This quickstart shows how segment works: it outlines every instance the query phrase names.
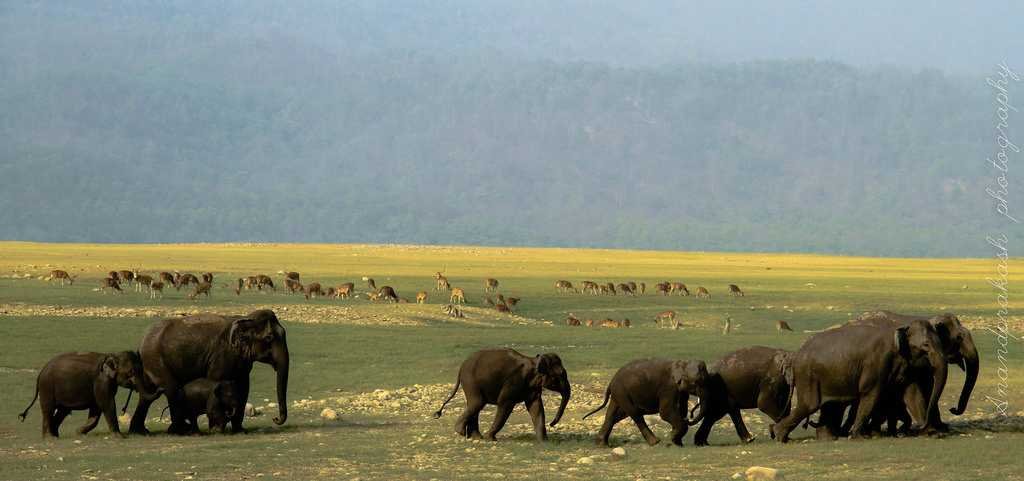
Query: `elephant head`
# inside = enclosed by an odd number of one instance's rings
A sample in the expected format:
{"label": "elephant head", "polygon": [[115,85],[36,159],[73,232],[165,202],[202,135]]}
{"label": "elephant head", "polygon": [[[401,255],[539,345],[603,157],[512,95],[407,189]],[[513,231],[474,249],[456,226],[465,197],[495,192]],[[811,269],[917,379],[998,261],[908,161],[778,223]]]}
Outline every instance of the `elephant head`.
{"label": "elephant head", "polygon": [[142,389],[144,385],[143,378],[144,375],[142,362],[138,353],[133,351],[123,351],[107,355],[103,360],[100,367],[100,375],[115,383],[119,386],[131,389]]}
{"label": "elephant head", "polygon": [[947,361],[942,342],[935,328],[927,321],[916,320],[905,326],[895,329],[894,338],[896,351],[912,366],[922,366],[926,364],[930,367],[933,378],[932,391],[929,400],[925,419],[931,419],[932,413],[937,407],[939,398],[944,388],[947,375]]}
{"label": "elephant head", "polygon": [[571,390],[566,371],[559,356],[553,353],[539,354],[535,358],[535,364],[534,368],[536,375],[535,379],[537,379],[542,387],[557,392],[561,394],[561,400],[554,419],[550,422],[550,426],[555,426],[559,421],[564,413],[571,396]]}
{"label": "elephant head", "polygon": [[257,310],[242,319],[235,320],[231,325],[228,338],[231,347],[243,358],[249,361],[260,362],[268,364],[274,368],[276,372],[277,382],[276,387],[279,415],[272,420],[280,426],[287,420],[287,390],[290,358],[286,338],[286,333],[273,311],[267,310]]}
{"label": "elephant head", "polygon": [[[692,393],[699,398],[698,404],[694,408],[695,414],[691,411],[689,425],[694,425],[702,421],[706,412],[707,388],[710,377],[705,361],[674,361],[671,372],[672,378],[678,391],[687,397]],[[685,413],[686,407],[682,406]]]}
{"label": "elephant head", "polygon": [[949,363],[958,365],[967,375],[956,407],[950,408],[950,412],[955,415],[960,415],[964,413],[978,377],[979,369],[979,355],[974,343],[970,330],[963,326],[960,321],[955,315],[947,313],[929,320],[942,342],[946,358]]}

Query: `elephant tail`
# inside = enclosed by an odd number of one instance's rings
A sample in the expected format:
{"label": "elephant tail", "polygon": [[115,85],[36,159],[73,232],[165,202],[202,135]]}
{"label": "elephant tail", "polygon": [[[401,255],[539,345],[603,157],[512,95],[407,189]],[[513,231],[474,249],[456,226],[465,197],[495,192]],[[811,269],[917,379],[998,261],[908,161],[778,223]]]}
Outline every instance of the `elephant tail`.
{"label": "elephant tail", "polygon": [[452,391],[448,397],[443,403],[439,410],[434,413],[434,418],[436,419],[442,417],[443,410],[448,403],[452,400],[457,393],[459,389],[461,382],[461,368],[455,384],[455,385]]}
{"label": "elephant tail", "polygon": [[26,409],[18,416],[20,421],[24,422],[28,413],[28,412],[35,403],[38,397],[39,391],[38,384],[37,380],[37,388],[34,395],[33,399]]}
{"label": "elephant tail", "polygon": [[605,408],[608,403],[610,396],[610,387],[606,389],[603,401],[601,405],[596,408],[592,411],[583,416],[581,419],[585,419],[590,416],[596,413]]}

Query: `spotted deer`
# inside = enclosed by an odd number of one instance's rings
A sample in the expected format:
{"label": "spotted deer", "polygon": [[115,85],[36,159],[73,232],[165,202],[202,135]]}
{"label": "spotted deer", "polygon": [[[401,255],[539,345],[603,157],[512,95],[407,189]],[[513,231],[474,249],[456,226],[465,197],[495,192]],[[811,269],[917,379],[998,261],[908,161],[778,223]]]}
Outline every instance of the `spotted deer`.
{"label": "spotted deer", "polygon": [[776,323],[776,327],[778,331],[793,331],[793,330],[786,321],[782,320],[777,320]]}
{"label": "spotted deer", "polygon": [[465,299],[464,292],[462,288],[451,288],[450,301],[448,301],[452,304],[465,304]]}
{"label": "spotted deer", "polygon": [[445,276],[440,272],[436,272],[435,277],[436,283],[435,290],[440,291],[448,291],[451,287],[449,282],[446,276]]}
{"label": "spotted deer", "polygon": [[744,297],[745,296],[744,292],[740,289],[738,285],[734,284],[729,284],[729,286],[730,294],[734,296]]}
{"label": "spotted deer", "polygon": [[708,299],[711,297],[709,292],[705,287],[701,286],[699,286],[696,291],[696,296],[697,298]]}
{"label": "spotted deer", "polygon": [[669,295],[670,289],[670,285],[666,282],[661,282],[663,283],[658,283],[656,286],[656,291],[663,296],[665,296]]}
{"label": "spotted deer", "polygon": [[417,293],[416,298],[416,303],[419,304],[423,304],[427,301],[428,297],[428,295],[426,291],[421,291]]}
{"label": "spotted deer", "polygon": [[206,272],[202,274],[202,281],[204,282],[212,285],[214,280],[214,276],[211,272]]}
{"label": "spotted deer", "polygon": [[690,296],[690,292],[685,284],[680,282],[671,282],[669,285],[670,289],[669,293],[675,293],[678,295],[686,296]]}
{"label": "spotted deer", "polygon": [[61,287],[64,287],[66,280],[69,285],[73,285],[74,281],[78,276],[72,276],[67,272],[63,270],[53,270],[47,278],[47,282],[52,282],[59,279]]}
{"label": "spotted deer", "polygon": [[564,293],[573,291],[573,286],[571,282],[564,280],[559,280],[555,282],[555,288],[560,292]]}
{"label": "spotted deer", "polygon": [[196,284],[192,292],[188,296],[189,299],[194,300],[200,295],[204,295],[208,298],[210,297],[210,293],[212,288],[212,284],[207,282],[201,282]]}
{"label": "spotted deer", "polygon": [[341,284],[336,287],[336,297],[340,299],[347,299],[354,294],[354,283],[349,282]]}
{"label": "spotted deer", "polygon": [[499,280],[492,278],[488,278],[484,280],[485,288],[485,292],[489,292],[496,291],[499,285]]}
{"label": "spotted deer", "polygon": [[159,296],[161,299],[163,296],[163,289],[165,285],[163,281],[155,281],[150,284],[150,295],[151,299],[155,299]]}
{"label": "spotted deer", "polygon": [[133,282],[135,277],[134,271],[130,270],[118,270],[119,278],[119,282],[127,284]]}
{"label": "spotted deer", "polygon": [[314,297],[320,297],[324,296],[324,292],[320,283],[316,282],[310,282],[306,287],[304,293],[305,299],[309,300]]}
{"label": "spotted deer", "polygon": [[108,293],[108,290],[115,291],[119,293],[123,293],[123,291],[118,280],[108,277],[102,280],[100,284],[100,289],[104,294]]}
{"label": "spotted deer", "polygon": [[142,274],[136,274],[135,278],[136,282],[136,291],[142,292],[143,287],[148,289],[154,281],[152,277],[148,275]]}
{"label": "spotted deer", "polygon": [[667,310],[655,315],[654,321],[660,328],[664,324],[670,325],[674,329],[679,329],[679,324],[676,319],[677,313],[672,310]]}
{"label": "spotted deer", "polygon": [[378,299],[383,298],[383,300],[390,302],[399,302],[399,298],[395,290],[390,286],[385,285],[379,288],[378,293]]}
{"label": "spotted deer", "polygon": [[569,313],[566,319],[566,324],[569,326],[581,326],[582,322],[571,313]]}

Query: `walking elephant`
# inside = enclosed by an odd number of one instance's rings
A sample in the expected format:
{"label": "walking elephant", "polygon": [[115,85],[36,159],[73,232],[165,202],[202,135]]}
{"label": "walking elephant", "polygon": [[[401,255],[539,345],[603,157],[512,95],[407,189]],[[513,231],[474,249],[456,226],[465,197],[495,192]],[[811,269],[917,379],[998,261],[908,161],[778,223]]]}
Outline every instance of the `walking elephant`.
{"label": "walking elephant", "polygon": [[861,437],[865,423],[881,401],[902,397],[905,387],[915,381],[914,376],[922,372],[932,372],[932,388],[925,419],[929,419],[946,381],[947,365],[940,338],[932,325],[924,321],[914,321],[907,325],[890,331],[867,325],[848,325],[813,335],[793,356],[796,402],[792,404],[790,413],[772,428],[773,435],[781,442],[787,442],[789,434],[799,423],[828,403],[856,403],[857,407],[851,433],[852,437]]}
{"label": "walking elephant", "polygon": [[[143,338],[140,349],[146,382],[163,389],[170,407],[172,421],[168,433],[189,433],[193,428],[187,425],[183,389],[189,382],[203,378],[216,382],[233,381],[242,406],[247,402],[250,386],[250,373],[255,362],[268,364],[276,370],[278,415],[273,421],[280,426],[287,420],[287,390],[290,359],[285,330],[272,310],[257,310],[246,316],[226,316],[207,314],[161,320],[155,323]],[[131,420],[131,432],[146,433],[145,419],[152,400],[141,399]],[[241,432],[244,412],[236,412],[231,416],[232,432]]]}
{"label": "walking elephant", "polygon": [[[709,375],[705,362],[661,359],[634,360],[618,370],[606,389],[603,403],[584,417],[597,413],[607,405],[604,423],[598,434],[597,443],[607,447],[610,434],[615,424],[628,417],[633,420],[648,444],[655,445],[660,441],[649,428],[643,416],[649,414],[660,414],[661,418],[672,425],[672,443],[680,447],[689,426],[701,422],[709,408],[705,390]],[[691,392],[700,398],[700,412],[691,420],[687,421],[688,401]]]}
{"label": "walking elephant", "polygon": [[435,414],[435,418],[439,418],[444,408],[457,393],[461,384],[466,398],[467,406],[455,425],[455,431],[462,436],[477,438],[481,436],[479,428],[479,414],[486,404],[496,404],[497,410],[493,423],[485,438],[493,441],[506,422],[516,404],[523,403],[531,416],[536,437],[540,441],[546,440],[545,415],[542,399],[542,389],[548,389],[561,394],[561,402],[550,426],[555,426],[561,418],[571,397],[571,390],[566,371],[559,356],[553,353],[540,354],[534,357],[526,356],[512,349],[490,349],[476,352],[462,363],[453,391]]}
{"label": "walking elephant", "polygon": [[708,445],[707,440],[714,424],[728,413],[741,442],[751,442],[756,438],[747,429],[740,413],[742,409],[758,409],[777,423],[788,414],[788,401],[793,380],[792,361],[793,352],[762,346],[752,346],[732,352],[712,364],[707,389],[708,402],[704,410],[703,420],[694,437],[694,445]]}

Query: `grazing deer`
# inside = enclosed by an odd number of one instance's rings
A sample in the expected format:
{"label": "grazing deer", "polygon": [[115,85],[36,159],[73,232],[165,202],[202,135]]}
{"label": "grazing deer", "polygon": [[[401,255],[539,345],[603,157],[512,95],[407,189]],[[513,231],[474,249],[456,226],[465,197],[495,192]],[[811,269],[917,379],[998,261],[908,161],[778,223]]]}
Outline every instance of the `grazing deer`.
{"label": "grazing deer", "polygon": [[51,272],[47,279],[46,279],[48,283],[58,279],[62,288],[66,280],[68,283],[68,285],[73,285],[74,280],[78,276],[72,276],[67,272],[63,270],[52,270]]}
{"label": "grazing deer", "polygon": [[638,291],[638,286],[636,282],[630,281],[626,283],[628,285],[630,292],[631,290],[631,295],[636,295]]}
{"label": "grazing deer", "polygon": [[696,291],[696,298],[710,299],[710,294],[708,290],[704,287],[703,286],[699,286]]}
{"label": "grazing deer", "polygon": [[119,282],[126,283],[130,283],[134,281],[135,275],[134,271],[130,270],[118,270],[119,278]]}
{"label": "grazing deer", "polygon": [[776,327],[778,331],[793,331],[793,330],[786,321],[782,320],[777,320],[776,323]]}
{"label": "grazing deer", "polygon": [[290,278],[286,278],[284,282],[285,282],[285,286],[289,293],[304,292],[304,286],[298,281]]}
{"label": "grazing deer", "polygon": [[663,283],[658,283],[656,286],[656,291],[660,294],[664,296],[668,295],[670,291],[670,287],[669,283],[665,282],[661,282]]}
{"label": "grazing deer", "polygon": [[608,292],[612,295],[617,295],[616,289],[614,283],[610,282],[609,282],[604,285],[607,287]]}
{"label": "grazing deer", "polygon": [[435,290],[440,291],[448,291],[451,287],[449,282],[446,276],[442,275],[440,271],[435,274],[436,285]]}
{"label": "grazing deer", "polygon": [[337,296],[337,292],[335,287],[328,287],[325,294],[325,297],[330,298],[336,297]]}
{"label": "grazing deer", "polygon": [[421,291],[417,293],[416,298],[416,303],[419,304],[425,304],[428,298],[428,295],[426,291]]}
{"label": "grazing deer", "polygon": [[464,304],[465,302],[464,292],[462,288],[451,288],[450,303],[453,304]]}
{"label": "grazing deer", "polygon": [[600,327],[606,327],[615,328],[622,327],[621,323],[618,321],[613,320],[608,318],[606,318],[600,322]]}
{"label": "grazing deer", "polygon": [[285,275],[285,280],[289,279],[296,282],[300,282],[300,274],[297,272],[286,272]]}
{"label": "grazing deer", "polygon": [[206,282],[202,282],[195,285],[193,290],[188,296],[189,299],[194,300],[200,295],[204,295],[208,298],[210,297],[210,293],[212,286],[212,284]]}
{"label": "grazing deer", "polygon": [[391,302],[399,302],[399,298],[395,290],[390,286],[385,285],[379,288],[378,293],[378,299],[382,298],[386,301]]}
{"label": "grazing deer", "polygon": [[169,272],[161,272],[158,277],[160,281],[164,283],[164,285],[175,285],[175,279],[174,275]]}
{"label": "grazing deer", "polygon": [[522,299],[514,297],[510,297],[506,299],[506,304],[511,308],[515,308],[520,301]]}
{"label": "grazing deer", "polygon": [[641,295],[644,295],[646,290],[646,285],[644,282],[640,282],[639,285],[640,289],[639,291]]}
{"label": "grazing deer", "polygon": [[317,282],[310,282],[306,287],[304,294],[307,301],[313,297],[323,296],[324,294],[321,285]]}
{"label": "grazing deer", "polygon": [[676,319],[677,313],[672,310],[667,310],[660,313],[655,316],[654,321],[660,328],[665,320],[668,325],[670,325],[675,329],[679,329],[679,324]]}
{"label": "grazing deer", "polygon": [[730,295],[743,297],[745,296],[743,292],[739,287],[738,285],[734,284],[729,284]]}
{"label": "grazing deer", "polygon": [[723,335],[728,335],[731,331],[732,325],[732,321],[731,317],[726,317],[726,319],[725,323],[723,327]]}
{"label": "grazing deer", "polygon": [[118,271],[113,271],[113,270],[108,272],[108,276],[107,277],[119,282],[120,282],[120,276]]}
{"label": "grazing deer", "polygon": [[690,292],[685,284],[678,282],[671,282],[669,285],[670,289],[670,293],[676,293],[679,295],[690,296]]}
{"label": "grazing deer", "polygon": [[581,286],[581,291],[585,293],[588,292],[595,296],[599,291],[599,287],[597,283],[592,281],[582,281]]}
{"label": "grazing deer", "polygon": [[375,302],[379,300],[380,294],[376,291],[368,291],[366,294],[368,300]]}
{"label": "grazing deer", "polygon": [[566,319],[566,324],[569,326],[581,326],[582,322],[571,313],[569,313]]}
{"label": "grazing deer", "polygon": [[367,277],[363,277],[363,280],[366,282],[368,290],[372,291],[376,291],[377,289],[374,279]]}
{"label": "grazing deer", "polygon": [[624,295],[628,295],[632,296],[636,294],[635,293],[628,283],[621,283],[617,286],[619,291],[623,293]]}
{"label": "grazing deer", "polygon": [[123,292],[118,281],[110,277],[107,277],[102,280],[100,284],[100,288],[102,293],[106,294],[108,289],[121,293]]}
{"label": "grazing deer", "polygon": [[606,295],[611,293],[608,289],[607,285],[602,284],[597,286],[601,295]]}
{"label": "grazing deer", "polygon": [[451,304],[447,304],[443,309],[444,312],[451,317],[458,318],[464,318],[465,316],[460,308]]}
{"label": "grazing deer", "polygon": [[269,288],[276,293],[276,287],[273,282],[272,278],[266,275],[259,274],[255,276],[256,278],[256,285],[257,289],[261,291],[265,287]]}
{"label": "grazing deer", "polygon": [[238,278],[237,280],[236,287],[234,291],[236,294],[236,296],[239,296],[243,288],[248,288],[246,281],[242,278]]}
{"label": "grazing deer", "polygon": [[181,287],[186,287],[191,284],[198,285],[200,282],[198,278],[194,275],[190,273],[186,273],[184,274],[179,274],[176,279],[176,283],[175,284],[176,290],[180,290]]}
{"label": "grazing deer", "polygon": [[485,292],[489,292],[496,291],[499,285],[499,281],[493,278],[488,278],[484,280],[485,288]]}
{"label": "grazing deer", "polygon": [[564,280],[557,280],[554,285],[557,291],[562,292],[560,293],[565,293],[573,289],[572,283],[568,281]]}
{"label": "grazing deer", "polygon": [[336,289],[336,297],[342,299],[347,299],[354,294],[354,283],[348,282],[350,283],[346,283],[338,285]]}
{"label": "grazing deer", "polygon": [[141,292],[143,287],[149,288],[154,281],[152,277],[148,275],[142,274],[136,274],[135,278],[136,282],[136,291]]}
{"label": "grazing deer", "polygon": [[201,277],[203,282],[208,283],[212,285],[214,280],[214,275],[209,272],[205,272],[207,273],[203,273]]}
{"label": "grazing deer", "polygon": [[161,299],[163,296],[163,289],[165,285],[163,281],[155,281],[150,284],[150,295],[151,299],[155,299],[159,296]]}

